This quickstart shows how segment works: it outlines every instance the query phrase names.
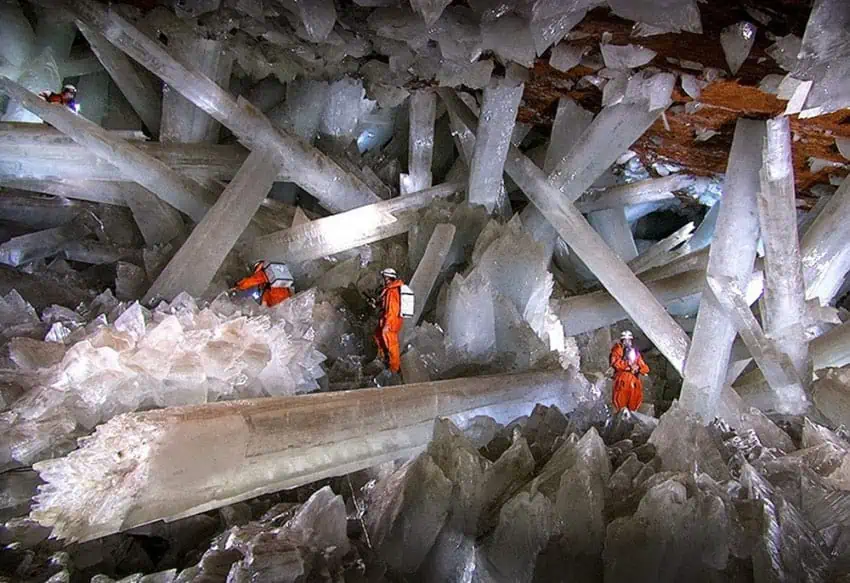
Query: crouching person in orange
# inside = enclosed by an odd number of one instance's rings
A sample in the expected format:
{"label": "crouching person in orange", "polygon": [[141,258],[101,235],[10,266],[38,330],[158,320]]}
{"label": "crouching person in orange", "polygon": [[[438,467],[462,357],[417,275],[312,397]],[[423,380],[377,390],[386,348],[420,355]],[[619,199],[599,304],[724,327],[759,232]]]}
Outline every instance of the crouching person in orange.
{"label": "crouching person in orange", "polygon": [[643,400],[642,382],[638,375],[647,375],[649,370],[640,353],[633,345],[633,334],[629,331],[623,331],[620,341],[613,346],[609,357],[610,365],[614,370],[613,393],[613,404],[618,411],[624,408],[635,411],[639,408]]}
{"label": "crouching person in orange", "polygon": [[267,263],[262,260],[254,264],[253,273],[237,282],[231,291],[232,295],[239,297],[249,297],[267,307],[272,307],[291,297],[293,293],[293,279],[290,271],[286,265],[281,263]]}
{"label": "crouching person in orange", "polygon": [[385,361],[390,372],[399,374],[401,365],[400,358],[399,333],[402,328],[403,321],[401,311],[401,293],[404,283],[399,277],[395,269],[387,268],[381,272],[384,281],[384,285],[380,296],[381,308],[378,324],[374,337],[377,345],[379,358]]}

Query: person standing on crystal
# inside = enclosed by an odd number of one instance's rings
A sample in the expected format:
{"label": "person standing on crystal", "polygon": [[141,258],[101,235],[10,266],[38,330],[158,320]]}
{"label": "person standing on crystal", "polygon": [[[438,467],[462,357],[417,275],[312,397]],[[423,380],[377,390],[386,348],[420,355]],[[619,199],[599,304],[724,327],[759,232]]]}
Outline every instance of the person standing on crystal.
{"label": "person standing on crystal", "polygon": [[231,291],[231,295],[238,297],[248,297],[267,307],[274,307],[292,296],[294,282],[290,271],[286,265],[281,263],[268,263],[264,261],[257,261],[254,265],[252,274],[238,281]]}
{"label": "person standing on crystal", "polygon": [[387,268],[381,271],[384,283],[380,296],[380,315],[374,337],[378,350],[378,357],[385,362],[390,372],[397,374],[400,370],[400,354],[399,333],[402,328],[403,321],[402,316],[402,291],[405,286],[403,281],[399,278],[395,269]]}
{"label": "person standing on crystal", "polygon": [[75,100],[77,92],[76,88],[72,85],[65,85],[63,88],[61,93],[57,93],[50,91],[43,91],[39,93],[40,97],[50,103],[60,104],[64,105],[76,113],[79,113],[79,106]]}
{"label": "person standing on crystal", "polygon": [[635,411],[639,408],[643,400],[642,382],[638,375],[647,375],[649,370],[640,353],[633,345],[633,335],[631,331],[626,330],[621,335],[620,341],[613,346],[609,356],[610,366],[614,369],[613,404],[618,411],[624,408]]}

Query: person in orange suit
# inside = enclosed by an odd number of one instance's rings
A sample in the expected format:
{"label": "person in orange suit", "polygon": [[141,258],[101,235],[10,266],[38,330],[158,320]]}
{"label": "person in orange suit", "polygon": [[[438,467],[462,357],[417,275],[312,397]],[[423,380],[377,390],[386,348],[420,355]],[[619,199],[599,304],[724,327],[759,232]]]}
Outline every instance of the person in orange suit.
{"label": "person in orange suit", "polygon": [[75,100],[77,92],[76,88],[72,85],[65,85],[63,88],[61,93],[57,93],[49,91],[43,91],[38,95],[49,103],[61,104],[64,105],[76,113],[79,113],[79,108]]}
{"label": "person in orange suit", "polygon": [[633,335],[629,330],[622,332],[620,341],[613,346],[609,356],[610,365],[614,370],[613,397],[613,404],[618,411],[625,407],[633,411],[639,408],[643,400],[642,382],[638,375],[647,375],[649,370],[640,353],[633,345]]}
{"label": "person in orange suit", "polygon": [[381,312],[374,337],[378,348],[378,356],[387,363],[388,369],[393,373],[398,373],[400,369],[400,354],[399,333],[402,328],[403,319],[401,313],[401,289],[404,282],[399,278],[395,269],[388,268],[381,271],[384,281],[384,286],[380,296],[381,304]]}
{"label": "person in orange suit", "polygon": [[284,301],[293,295],[292,288],[293,282],[290,275],[288,279],[271,279],[270,273],[275,273],[270,267],[275,264],[268,264],[262,260],[254,265],[253,273],[237,282],[232,291],[237,295],[255,297],[263,306],[272,307]]}

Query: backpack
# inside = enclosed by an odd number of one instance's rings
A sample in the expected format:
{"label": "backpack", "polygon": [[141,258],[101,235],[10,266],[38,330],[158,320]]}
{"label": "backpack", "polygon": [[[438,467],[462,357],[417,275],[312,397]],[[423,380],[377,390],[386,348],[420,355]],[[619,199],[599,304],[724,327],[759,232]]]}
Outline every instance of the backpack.
{"label": "backpack", "polygon": [[415,296],[413,290],[405,284],[402,284],[400,291],[400,314],[402,318],[407,319],[414,317],[415,309]]}

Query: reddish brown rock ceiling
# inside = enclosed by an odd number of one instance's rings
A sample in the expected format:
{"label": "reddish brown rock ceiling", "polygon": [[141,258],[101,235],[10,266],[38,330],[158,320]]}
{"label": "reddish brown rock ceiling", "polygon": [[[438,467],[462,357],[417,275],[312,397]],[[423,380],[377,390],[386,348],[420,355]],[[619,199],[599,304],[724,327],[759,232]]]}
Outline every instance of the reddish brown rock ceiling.
{"label": "reddish brown rock ceiling", "polygon": [[[678,83],[673,95],[674,105],[666,114],[669,131],[659,119],[633,148],[648,164],[662,157],[683,166],[693,173],[705,175],[724,171],[737,117],[769,118],[784,111],[786,103],[758,89],[759,82],[768,74],[785,74],[764,51],[773,43],[767,38],[766,30],[781,36],[790,32],[802,35],[808,12],[807,3],[787,1],[774,3],[782,13],[773,13],[773,20],[766,26],[760,24],[755,44],[749,56],[735,77],[718,79],[703,89],[699,99],[702,106],[691,112],[681,106],[693,100],[682,91]],[[670,62],[668,58],[694,61],[706,66],[728,71],[719,38],[720,30],[741,20],[754,21],[738,4],[709,3],[700,5],[704,30],[702,35],[687,33],[638,38],[629,37],[633,23],[620,19],[601,9],[592,11],[575,30],[588,36],[569,43],[597,48],[604,32],[611,33],[613,44],[640,44],[659,53],[649,65],[674,73],[700,74]],[[825,169],[813,174],[807,161],[813,157],[847,164],[835,146],[834,136],[850,137],[850,109],[828,115],[809,119],[790,118],[795,141],[793,148],[799,203],[806,208],[813,203],[812,186],[818,183],[828,183],[830,174],[841,176],[847,174],[845,170]],[[601,91],[595,88],[573,89],[574,84],[585,75],[593,73],[591,69],[578,66],[565,73],[548,66],[548,53],[536,62],[526,89],[520,113],[521,121],[547,126],[551,125],[559,97],[567,95],[596,113],[601,108]],[[704,142],[695,141],[696,128],[715,130],[720,133]]]}

